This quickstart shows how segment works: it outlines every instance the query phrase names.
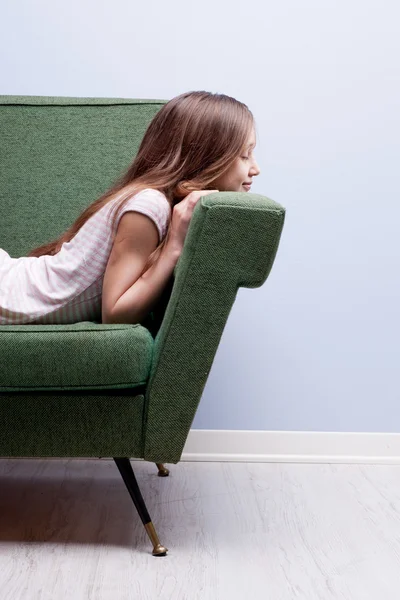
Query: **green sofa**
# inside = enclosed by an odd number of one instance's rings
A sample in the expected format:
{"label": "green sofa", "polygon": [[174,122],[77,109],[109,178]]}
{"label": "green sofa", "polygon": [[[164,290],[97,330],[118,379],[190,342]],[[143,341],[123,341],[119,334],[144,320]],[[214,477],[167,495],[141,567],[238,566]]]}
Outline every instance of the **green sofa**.
{"label": "green sofa", "polygon": [[[158,463],[160,476],[169,474],[162,463],[179,463],[220,340],[239,287],[259,287],[266,281],[275,259],[285,218],[285,208],[273,201],[258,194],[222,192],[203,197],[196,205],[180,259],[158,305],[141,324],[102,324],[98,322],[83,322],[67,325],[0,325],[0,457],[114,457],[153,545],[153,555],[165,556],[167,549],[160,544],[138,488],[128,457],[140,458]],[[0,96],[0,199],[1,205],[0,246],[14,257],[24,256],[37,245],[53,240],[66,230],[83,210],[107,189],[132,161],[147,125],[166,101],[128,99]]]}

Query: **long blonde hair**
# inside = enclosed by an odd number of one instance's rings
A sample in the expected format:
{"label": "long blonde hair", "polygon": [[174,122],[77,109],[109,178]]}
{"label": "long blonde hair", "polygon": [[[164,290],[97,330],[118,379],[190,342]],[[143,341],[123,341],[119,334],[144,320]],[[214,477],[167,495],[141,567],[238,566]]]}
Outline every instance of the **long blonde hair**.
{"label": "long blonde hair", "polygon": [[[242,150],[253,124],[253,115],[246,105],[229,96],[202,91],[194,91],[179,95],[168,102],[160,109],[150,123],[145,133],[136,156],[126,171],[112,187],[84,210],[69,229],[57,239],[32,250],[27,256],[53,255],[57,253],[65,242],[70,241],[89,218],[109,202],[114,200],[112,227],[114,231],[119,209],[135,194],[146,188],[156,189],[164,193],[172,208],[193,190],[211,189],[210,184],[230,167]],[[169,222],[166,235],[148,259],[142,274],[155,262],[168,240],[170,231]]]}

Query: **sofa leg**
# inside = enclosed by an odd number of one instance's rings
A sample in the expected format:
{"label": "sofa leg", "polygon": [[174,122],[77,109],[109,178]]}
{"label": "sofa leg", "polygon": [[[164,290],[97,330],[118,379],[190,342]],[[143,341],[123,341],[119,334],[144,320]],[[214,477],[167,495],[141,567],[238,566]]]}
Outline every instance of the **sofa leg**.
{"label": "sofa leg", "polygon": [[169,469],[168,469],[161,463],[156,463],[156,465],[158,469],[158,476],[162,477],[169,476]]}
{"label": "sofa leg", "polygon": [[119,470],[125,484],[129,492],[153,546],[152,554],[155,556],[166,556],[168,549],[161,545],[158,537],[152,522],[140,490],[129,459],[125,457],[119,458],[113,458]]}

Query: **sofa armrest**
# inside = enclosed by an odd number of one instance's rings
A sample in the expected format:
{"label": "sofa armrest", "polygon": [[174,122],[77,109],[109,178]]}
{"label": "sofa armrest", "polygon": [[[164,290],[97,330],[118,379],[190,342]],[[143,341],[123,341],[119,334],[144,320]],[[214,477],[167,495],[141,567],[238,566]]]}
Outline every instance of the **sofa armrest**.
{"label": "sofa armrest", "polygon": [[178,463],[193,421],[225,326],[239,287],[259,287],[264,283],[270,272],[277,252],[285,217],[285,208],[273,201],[260,195],[249,193],[220,192],[205,196],[199,200],[194,210],[182,252],[174,272],[175,280],[162,323],[154,342],[153,360],[145,398],[144,449],[144,459],[148,461]]}

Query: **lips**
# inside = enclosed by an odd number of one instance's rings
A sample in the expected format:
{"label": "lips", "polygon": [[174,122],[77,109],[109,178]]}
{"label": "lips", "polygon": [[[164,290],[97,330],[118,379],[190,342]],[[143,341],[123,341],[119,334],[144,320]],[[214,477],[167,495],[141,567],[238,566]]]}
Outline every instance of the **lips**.
{"label": "lips", "polygon": [[250,183],[244,183],[242,184],[245,189],[247,189],[248,192],[250,189],[252,184]]}

